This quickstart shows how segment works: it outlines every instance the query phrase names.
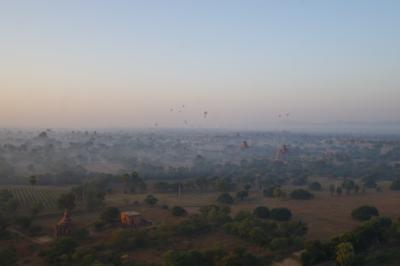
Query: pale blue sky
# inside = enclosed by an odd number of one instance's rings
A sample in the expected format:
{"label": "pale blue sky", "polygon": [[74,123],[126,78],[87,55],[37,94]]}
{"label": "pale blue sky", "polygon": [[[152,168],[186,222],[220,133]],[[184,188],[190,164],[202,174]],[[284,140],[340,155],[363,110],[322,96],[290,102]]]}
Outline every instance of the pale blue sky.
{"label": "pale blue sky", "polygon": [[[136,127],[151,126],[156,122],[165,127],[180,127],[185,119],[194,127],[233,127],[258,128],[283,122],[287,123],[300,121],[313,122],[362,121],[369,122],[399,120],[400,108],[400,1],[325,1],[321,0],[309,1],[150,1],[13,1],[0,1],[0,126],[87,127]],[[167,110],[186,104],[182,113],[171,113]],[[291,113],[290,118],[278,119],[278,113]],[[207,121],[201,117],[204,110],[210,112]]]}

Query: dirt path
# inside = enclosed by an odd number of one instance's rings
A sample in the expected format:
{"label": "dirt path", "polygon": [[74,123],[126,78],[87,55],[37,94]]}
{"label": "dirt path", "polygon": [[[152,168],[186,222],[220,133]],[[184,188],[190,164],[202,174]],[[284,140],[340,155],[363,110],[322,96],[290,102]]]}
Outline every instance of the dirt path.
{"label": "dirt path", "polygon": [[302,264],[296,259],[289,257],[291,258],[287,258],[280,262],[277,262],[272,265],[274,266],[302,266]]}
{"label": "dirt path", "polygon": [[300,256],[303,251],[300,251],[293,253],[291,256],[279,262],[276,262],[272,265],[275,266],[302,266],[302,264],[300,261]]}
{"label": "dirt path", "polygon": [[49,236],[43,236],[35,238],[33,238],[15,229],[11,228],[8,228],[10,229],[6,229],[9,231],[20,236],[21,237],[33,243],[38,244],[45,244],[54,241],[54,239]]}

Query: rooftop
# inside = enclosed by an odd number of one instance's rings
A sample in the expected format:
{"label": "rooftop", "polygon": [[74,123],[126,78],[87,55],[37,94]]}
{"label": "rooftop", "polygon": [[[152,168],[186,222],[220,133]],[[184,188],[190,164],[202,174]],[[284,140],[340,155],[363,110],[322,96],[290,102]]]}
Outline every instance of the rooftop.
{"label": "rooftop", "polygon": [[134,216],[139,215],[141,214],[135,211],[124,211],[121,213],[123,213],[129,216]]}

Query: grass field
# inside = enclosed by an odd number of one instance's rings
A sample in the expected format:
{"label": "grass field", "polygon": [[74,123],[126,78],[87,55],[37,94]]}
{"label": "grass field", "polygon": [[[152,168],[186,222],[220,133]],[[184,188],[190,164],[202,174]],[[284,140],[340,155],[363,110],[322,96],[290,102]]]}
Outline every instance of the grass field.
{"label": "grass field", "polygon": [[[257,192],[252,192],[247,200],[241,202],[237,202],[231,206],[233,215],[241,210],[252,210],[258,206],[267,206],[268,208],[283,207],[289,208],[292,212],[295,219],[299,219],[307,223],[309,229],[307,237],[310,239],[328,239],[340,233],[348,231],[360,224],[360,223],[352,219],[350,215],[352,210],[362,205],[371,205],[377,207],[381,215],[390,217],[396,220],[400,217],[400,192],[391,191],[384,187],[384,192],[378,192],[371,190],[365,194],[353,195],[331,196],[328,191],[314,192],[315,198],[311,200],[301,200],[266,198],[262,196]],[[183,194],[179,200],[175,194],[153,193],[159,200],[158,205],[166,204],[171,207],[176,205],[184,207],[190,213],[195,213],[199,207],[210,204],[215,204],[218,193],[213,193]],[[142,202],[146,194],[138,195],[114,194],[107,197],[107,205],[112,206],[118,206],[123,209],[136,209],[151,219],[166,221],[172,217],[168,212],[161,217],[157,217],[159,213],[153,215],[152,209],[142,205],[134,206],[133,202]],[[287,191],[290,191],[291,187],[286,187]]]}
{"label": "grass field", "polygon": [[[295,219],[303,220],[308,226],[308,239],[328,239],[338,234],[351,230],[360,223],[351,218],[350,214],[352,210],[362,205],[371,205],[377,207],[381,215],[390,217],[397,220],[400,216],[400,192],[390,191],[385,184],[382,184],[383,192],[369,191],[365,194],[353,195],[331,196],[328,191],[314,192],[315,198],[311,200],[294,200],[287,198],[280,199],[263,197],[260,192],[251,192],[249,198],[243,201],[238,201],[231,206],[233,215],[241,210],[252,210],[258,206],[267,206],[268,208],[285,207],[291,210]],[[135,210],[141,213],[144,217],[157,223],[165,223],[170,224],[180,222],[177,218],[172,216],[169,211],[161,209],[160,205],[177,206],[182,206],[190,213],[196,213],[199,207],[216,203],[216,199],[219,193],[183,193],[180,199],[174,194],[160,193],[151,193],[159,199],[156,207],[150,207],[142,203],[147,194],[124,194],[115,192],[106,196],[106,206],[115,206],[123,210]],[[41,202],[48,211],[54,212],[54,216],[43,217],[46,224],[54,224],[61,216],[61,212],[56,210],[56,201],[59,195],[69,188],[51,187],[12,186],[7,188],[11,190],[20,203],[22,208],[28,208],[34,202]],[[86,212],[78,209],[73,212],[73,220],[79,224],[86,225],[91,223],[98,219],[100,212]],[[290,191],[294,187],[284,187],[285,191]]]}

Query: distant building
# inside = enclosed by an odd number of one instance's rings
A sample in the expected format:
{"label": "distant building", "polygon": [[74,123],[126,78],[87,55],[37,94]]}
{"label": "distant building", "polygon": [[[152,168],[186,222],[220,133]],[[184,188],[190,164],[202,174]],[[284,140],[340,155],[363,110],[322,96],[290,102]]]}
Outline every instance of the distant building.
{"label": "distant building", "polygon": [[122,211],[120,215],[121,223],[124,225],[137,227],[142,225],[147,222],[142,218],[141,214],[135,211]]}
{"label": "distant building", "polygon": [[56,224],[55,229],[55,235],[56,239],[58,239],[64,236],[68,236],[71,235],[72,231],[72,221],[68,210],[66,209],[65,208],[64,215],[60,221]]}

